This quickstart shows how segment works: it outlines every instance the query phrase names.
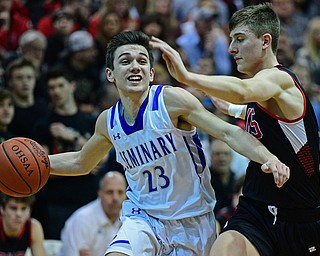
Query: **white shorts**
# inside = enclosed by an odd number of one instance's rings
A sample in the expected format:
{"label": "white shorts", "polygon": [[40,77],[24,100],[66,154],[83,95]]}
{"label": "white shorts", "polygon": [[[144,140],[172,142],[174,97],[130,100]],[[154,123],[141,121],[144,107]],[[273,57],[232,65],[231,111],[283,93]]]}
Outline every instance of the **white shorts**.
{"label": "white shorts", "polygon": [[[150,216],[144,211],[138,208],[128,200],[123,203],[123,217],[120,218],[123,224],[115,238],[111,242],[105,254],[113,252],[118,252],[132,256],[164,256],[162,255],[179,256],[185,255],[192,256],[207,256],[216,237],[215,220],[213,212],[208,213],[200,216],[191,217],[178,220],[159,220]],[[137,209],[134,211],[131,209]]]}

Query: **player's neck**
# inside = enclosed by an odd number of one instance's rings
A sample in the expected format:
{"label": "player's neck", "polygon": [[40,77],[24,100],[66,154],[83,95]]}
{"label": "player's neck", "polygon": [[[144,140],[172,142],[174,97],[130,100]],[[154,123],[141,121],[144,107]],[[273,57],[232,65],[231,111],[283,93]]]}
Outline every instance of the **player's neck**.
{"label": "player's neck", "polygon": [[9,227],[6,223],[7,222],[3,222],[3,226],[4,232],[7,237],[18,237],[20,235],[22,227],[18,229],[13,229]]}

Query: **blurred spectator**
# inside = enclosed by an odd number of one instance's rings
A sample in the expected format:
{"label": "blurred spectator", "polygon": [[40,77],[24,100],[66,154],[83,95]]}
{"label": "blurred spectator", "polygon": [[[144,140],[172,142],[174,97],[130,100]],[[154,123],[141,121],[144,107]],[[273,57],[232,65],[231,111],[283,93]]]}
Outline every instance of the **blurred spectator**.
{"label": "blurred spectator", "polygon": [[315,77],[313,76],[309,67],[300,65],[301,64],[296,64],[292,66],[291,65],[291,69],[296,75],[300,81],[306,93],[306,94],[310,100],[314,109],[319,128],[320,128],[320,80],[314,79]]}
{"label": "blurred spectator", "polygon": [[153,83],[154,84],[170,85],[173,83],[172,80],[173,79],[167,70],[167,69],[163,64],[159,63],[155,63],[153,67],[155,71],[155,73]]}
{"label": "blurred spectator", "polygon": [[5,85],[5,62],[4,58],[0,53],[0,87],[4,87]]}
{"label": "blurred spectator", "polygon": [[294,0],[296,15],[300,15],[305,17],[309,20],[316,16],[319,16],[320,14],[320,4],[318,0]]}
{"label": "blurred spectator", "polygon": [[62,7],[62,4],[63,0],[25,0],[20,2],[24,2],[23,6],[29,11],[30,18],[34,27],[36,27],[39,20],[43,17],[49,14],[49,15],[58,10]]}
{"label": "blurred spectator", "polygon": [[177,43],[182,49],[185,53],[189,63],[192,70],[196,70],[198,63],[200,58],[212,56],[216,70],[216,74],[230,74],[232,70],[231,58],[228,52],[228,41],[226,36],[223,30],[219,26],[216,21],[216,14],[215,10],[202,8],[198,10],[194,16],[194,27],[188,28],[185,33],[180,36],[177,40]]}
{"label": "blurred spectator", "polygon": [[215,139],[211,143],[211,169],[210,167],[211,175],[211,182],[212,186],[215,191],[217,202],[213,212],[217,213],[221,208],[228,206],[232,202],[232,189],[234,185],[235,179],[235,175],[231,169],[232,154],[232,150],[225,142]]}
{"label": "blurred spectator", "polygon": [[22,16],[28,19],[30,19],[30,14],[31,16],[30,10],[25,6],[26,2],[22,0],[12,0],[12,4],[11,9],[12,13],[17,13]]}
{"label": "blurred spectator", "polygon": [[30,20],[24,16],[23,16],[17,12],[13,12],[12,8],[13,0],[1,0],[0,3],[0,55],[4,56],[5,59],[9,58],[13,54],[14,54],[18,47],[19,38],[26,30],[31,29],[32,25]]}
{"label": "blurred spectator", "polygon": [[[155,13],[152,14],[146,14],[141,16],[141,21],[140,25],[139,30],[143,32],[149,36],[154,36],[161,39],[166,41],[165,34],[165,30],[166,32],[167,28],[164,23],[162,17]],[[153,49],[152,52],[154,59],[154,63],[159,63],[162,65],[166,66],[166,64],[162,57],[162,53],[161,51],[157,49]]]}
{"label": "blurred spectator", "polygon": [[222,28],[226,35],[227,36],[229,37],[229,29],[228,27],[230,15],[228,7],[224,0],[198,0],[196,8],[192,11],[190,15],[192,20],[194,15],[197,15],[198,10],[201,9],[208,10],[212,10],[215,12],[216,16],[216,23]]}
{"label": "blurred spectator", "polygon": [[290,39],[292,43],[293,51],[295,51],[302,46],[303,42],[303,36],[296,36],[299,35],[303,35],[308,23],[308,18],[300,15],[296,15],[296,12],[294,4],[294,0],[271,0],[272,5],[275,12],[279,17],[281,24],[281,28]]}
{"label": "blurred spectator", "polygon": [[6,70],[6,80],[7,86],[11,92],[14,100],[15,110],[15,114],[13,119],[10,125],[9,124],[9,129],[17,136],[32,138],[32,133],[33,127],[37,120],[42,117],[47,115],[48,111],[48,106],[46,100],[40,97],[36,96],[34,92],[36,84],[36,70],[32,62],[23,58],[19,58],[10,62]]}
{"label": "blurred spectator", "polygon": [[[161,38],[170,44],[174,44],[177,37],[181,36],[180,24],[173,10],[172,1],[174,0],[159,0],[155,1],[151,0],[148,0],[147,3],[145,15],[150,17],[154,22],[154,18],[151,17],[158,17],[156,22],[161,25],[165,29],[162,29],[161,34]],[[146,18],[148,19],[140,22],[149,23],[150,25],[150,18]],[[141,27],[145,27],[147,25],[141,24]],[[146,34],[150,35],[150,32]]]}
{"label": "blurred spectator", "polygon": [[44,239],[43,229],[39,221],[33,218],[30,218],[31,208],[35,200],[35,196],[23,197],[13,197],[0,193],[0,202],[1,204],[0,208],[1,212],[0,223],[0,255],[23,255],[30,246],[33,256],[44,256],[46,255],[43,243]]}
{"label": "blurred spectator", "polygon": [[50,67],[56,65],[58,61],[62,58],[62,54],[64,50],[67,46],[68,39],[74,29],[74,19],[71,13],[61,10],[56,12],[52,15],[53,31],[52,35],[48,36],[48,45],[45,56],[45,63]]}
{"label": "blurred spectator", "polygon": [[206,56],[201,58],[200,58],[197,63],[195,70],[198,73],[208,75],[212,75],[216,73],[216,71],[213,59],[211,56]]}
{"label": "blurred spectator", "polygon": [[99,88],[98,92],[97,90],[97,95],[95,105],[95,110],[96,112],[94,113],[96,117],[104,110],[105,110],[113,106],[119,99],[119,95],[115,85],[108,82],[105,83],[107,84]]}
{"label": "blurred spectator", "polygon": [[[171,0],[172,2],[173,15],[175,16],[180,24],[188,21],[190,17],[190,14],[197,5],[198,0],[187,0],[189,1],[181,0]],[[153,0],[148,0],[151,1]]]}
{"label": "blurred spectator", "polygon": [[228,8],[229,17],[228,21],[234,13],[235,12],[240,9],[242,9],[245,5],[245,3],[243,3],[248,1],[245,0],[223,0],[227,6]]}
{"label": "blurred spectator", "polygon": [[[91,115],[84,113],[78,109],[74,96],[76,84],[69,75],[67,70],[55,68],[48,71],[48,75],[47,86],[52,108],[50,113],[39,120],[35,125],[34,134],[35,139],[46,149],[49,154],[53,154],[70,151],[79,150],[93,133],[94,131],[95,118]],[[61,230],[66,219],[77,209],[95,198],[96,179],[94,173],[82,176],[51,176],[45,187],[38,193],[37,200],[34,209],[34,216],[42,222],[44,228],[46,239],[59,239]]]}
{"label": "blurred spectator", "polygon": [[19,46],[15,55],[10,59],[8,63],[17,58],[24,58],[32,62],[35,68],[36,72],[36,86],[34,92],[36,96],[40,96],[44,98],[48,98],[47,97],[44,78],[47,71],[47,66],[44,62],[44,57],[47,47],[47,40],[45,36],[40,32],[36,30],[32,29],[28,30],[22,34],[19,40]]}
{"label": "blurred spectator", "polygon": [[278,44],[278,48],[277,53],[276,55],[279,63],[287,67],[289,67],[295,63],[295,54],[292,43],[291,39],[289,38],[284,30],[281,30],[279,37]]}
{"label": "blurred spectator", "polygon": [[319,16],[312,18],[309,23],[306,31],[304,34],[304,38],[305,40],[303,45],[296,53],[296,63],[300,65],[304,66],[309,69],[313,80],[318,76],[320,75],[320,16]]}
{"label": "blurred spectator", "polygon": [[239,197],[241,196],[242,192],[243,185],[245,177],[246,176],[240,176],[234,183],[234,185],[232,189],[232,200],[230,204],[225,207],[224,207],[217,212],[215,216],[216,218],[216,226],[217,234],[219,234],[221,230],[225,225],[226,223],[231,217],[235,212],[239,201]]}
{"label": "blurred spectator", "polygon": [[105,160],[100,166],[100,167],[97,173],[99,179],[103,177],[109,170],[114,170],[119,172],[125,175],[125,171],[123,166],[116,160],[116,153],[113,147],[109,152],[106,159]]}
{"label": "blurred spectator", "polygon": [[64,68],[68,74],[76,84],[76,88],[75,95],[76,101],[81,110],[88,112],[94,111],[94,104],[96,100],[96,93],[101,85],[100,75],[99,73],[100,71],[97,65],[96,60],[97,53],[93,38],[92,38],[91,34],[86,31],[74,31],[69,37],[67,46],[66,51],[66,55],[57,66]]}
{"label": "blurred spectator", "polygon": [[140,15],[137,9],[133,3],[133,0],[106,0],[103,7],[101,8],[104,8],[108,11],[112,12],[116,12],[120,17],[123,30],[132,31],[136,30],[138,28],[140,21]]}
{"label": "blurred spectator", "polygon": [[[239,118],[235,118],[229,115],[228,112],[229,103],[216,97],[210,95],[210,99],[216,109],[213,112],[222,119],[226,121],[234,124],[237,125],[243,129],[244,129],[244,119],[243,121],[239,115]],[[231,166],[230,164],[231,169],[235,175],[236,178],[238,178],[245,174],[249,161],[250,160],[246,157],[233,150],[232,151],[232,157]]]}
{"label": "blurred spectator", "polygon": [[105,65],[106,47],[110,39],[115,35],[121,32],[123,29],[120,16],[115,12],[107,11],[104,12],[100,14],[102,15],[99,17],[99,22],[97,25],[97,29],[95,38],[94,38],[97,51],[96,64],[97,62],[98,67],[100,70],[101,81],[105,81]]}
{"label": "blurred spectator", "polygon": [[80,256],[84,255],[89,256],[93,256],[104,255],[107,247],[121,226],[120,218],[120,214],[122,203],[126,198],[126,190],[127,184],[123,174],[115,171],[108,171],[101,179],[99,183],[98,198],[74,212],[67,220],[61,233],[62,247],[60,252],[60,256],[72,255],[73,256]]}
{"label": "blurred spectator", "polygon": [[8,129],[10,123],[11,123],[14,116],[14,107],[13,98],[10,92],[6,89],[2,87],[0,87],[0,143],[11,138],[16,136]]}
{"label": "blurred spectator", "polygon": [[[67,1],[63,1],[64,3],[62,8],[61,9],[71,14],[74,18],[75,23],[74,26],[74,31],[83,29],[87,29],[90,16],[91,16],[91,0],[69,0]],[[37,30],[41,31],[44,35],[48,37],[54,33],[53,23],[53,19],[54,13],[51,13],[41,18],[36,26]]]}

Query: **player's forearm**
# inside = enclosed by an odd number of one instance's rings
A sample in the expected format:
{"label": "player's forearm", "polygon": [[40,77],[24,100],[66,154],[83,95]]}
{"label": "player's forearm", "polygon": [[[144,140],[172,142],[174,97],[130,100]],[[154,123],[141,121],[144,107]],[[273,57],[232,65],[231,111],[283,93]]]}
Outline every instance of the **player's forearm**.
{"label": "player's forearm", "polygon": [[245,156],[251,160],[256,162],[262,164],[269,160],[271,158],[275,157],[260,141],[253,136],[247,132],[246,132],[239,127],[237,130],[233,131],[232,135],[228,140],[228,144],[236,151]]}
{"label": "player's forearm", "polygon": [[68,153],[63,153],[59,154],[49,155],[50,162],[51,174],[63,176],[75,176],[88,174],[90,172],[90,168],[87,166],[80,164],[79,160],[79,152],[66,152]]}
{"label": "player's forearm", "polygon": [[187,72],[181,79],[181,83],[191,86],[204,92],[210,96],[214,96],[227,101],[234,103],[243,103],[245,94],[245,88],[241,86],[241,79],[235,77],[227,76],[216,76],[218,75],[212,76],[205,75],[189,72]]}

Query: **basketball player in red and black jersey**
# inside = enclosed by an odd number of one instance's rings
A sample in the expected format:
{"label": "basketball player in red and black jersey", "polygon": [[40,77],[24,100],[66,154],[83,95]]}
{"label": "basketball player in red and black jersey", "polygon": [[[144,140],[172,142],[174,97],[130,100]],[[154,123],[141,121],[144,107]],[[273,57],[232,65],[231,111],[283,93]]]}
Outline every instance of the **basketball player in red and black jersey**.
{"label": "basketball player in red and black jersey", "polygon": [[31,211],[31,207],[35,200],[35,196],[23,197],[19,198],[6,195],[2,193],[0,195],[0,202],[1,204],[0,209],[1,213],[0,220],[0,256],[19,256],[24,255],[28,247],[30,247],[33,256],[44,256],[46,255],[43,243],[44,237],[42,226],[39,221],[30,217]]}
{"label": "basketball player in red and black jersey", "polygon": [[290,168],[290,175],[288,180],[280,186],[274,183],[275,178],[279,176],[279,172],[269,173],[261,172],[260,165],[252,161],[248,165],[243,190],[243,195],[240,199],[236,213],[230,220],[212,247],[210,255],[214,256],[239,255],[258,256],[256,255],[292,256],[320,255],[320,183],[319,160],[319,143],[318,128],[314,111],[297,77],[288,69],[279,63],[276,56],[280,31],[280,22],[270,3],[246,6],[234,13],[229,24],[231,42],[228,50],[236,62],[238,71],[245,74],[247,78],[243,79],[232,76],[210,76],[192,73],[187,71],[178,52],[164,42],[156,38],[151,38],[151,46],[161,50],[170,73],[177,81],[204,91],[207,95],[211,95],[227,101],[224,111],[233,116],[245,119],[245,129],[257,138],[275,155]]}

